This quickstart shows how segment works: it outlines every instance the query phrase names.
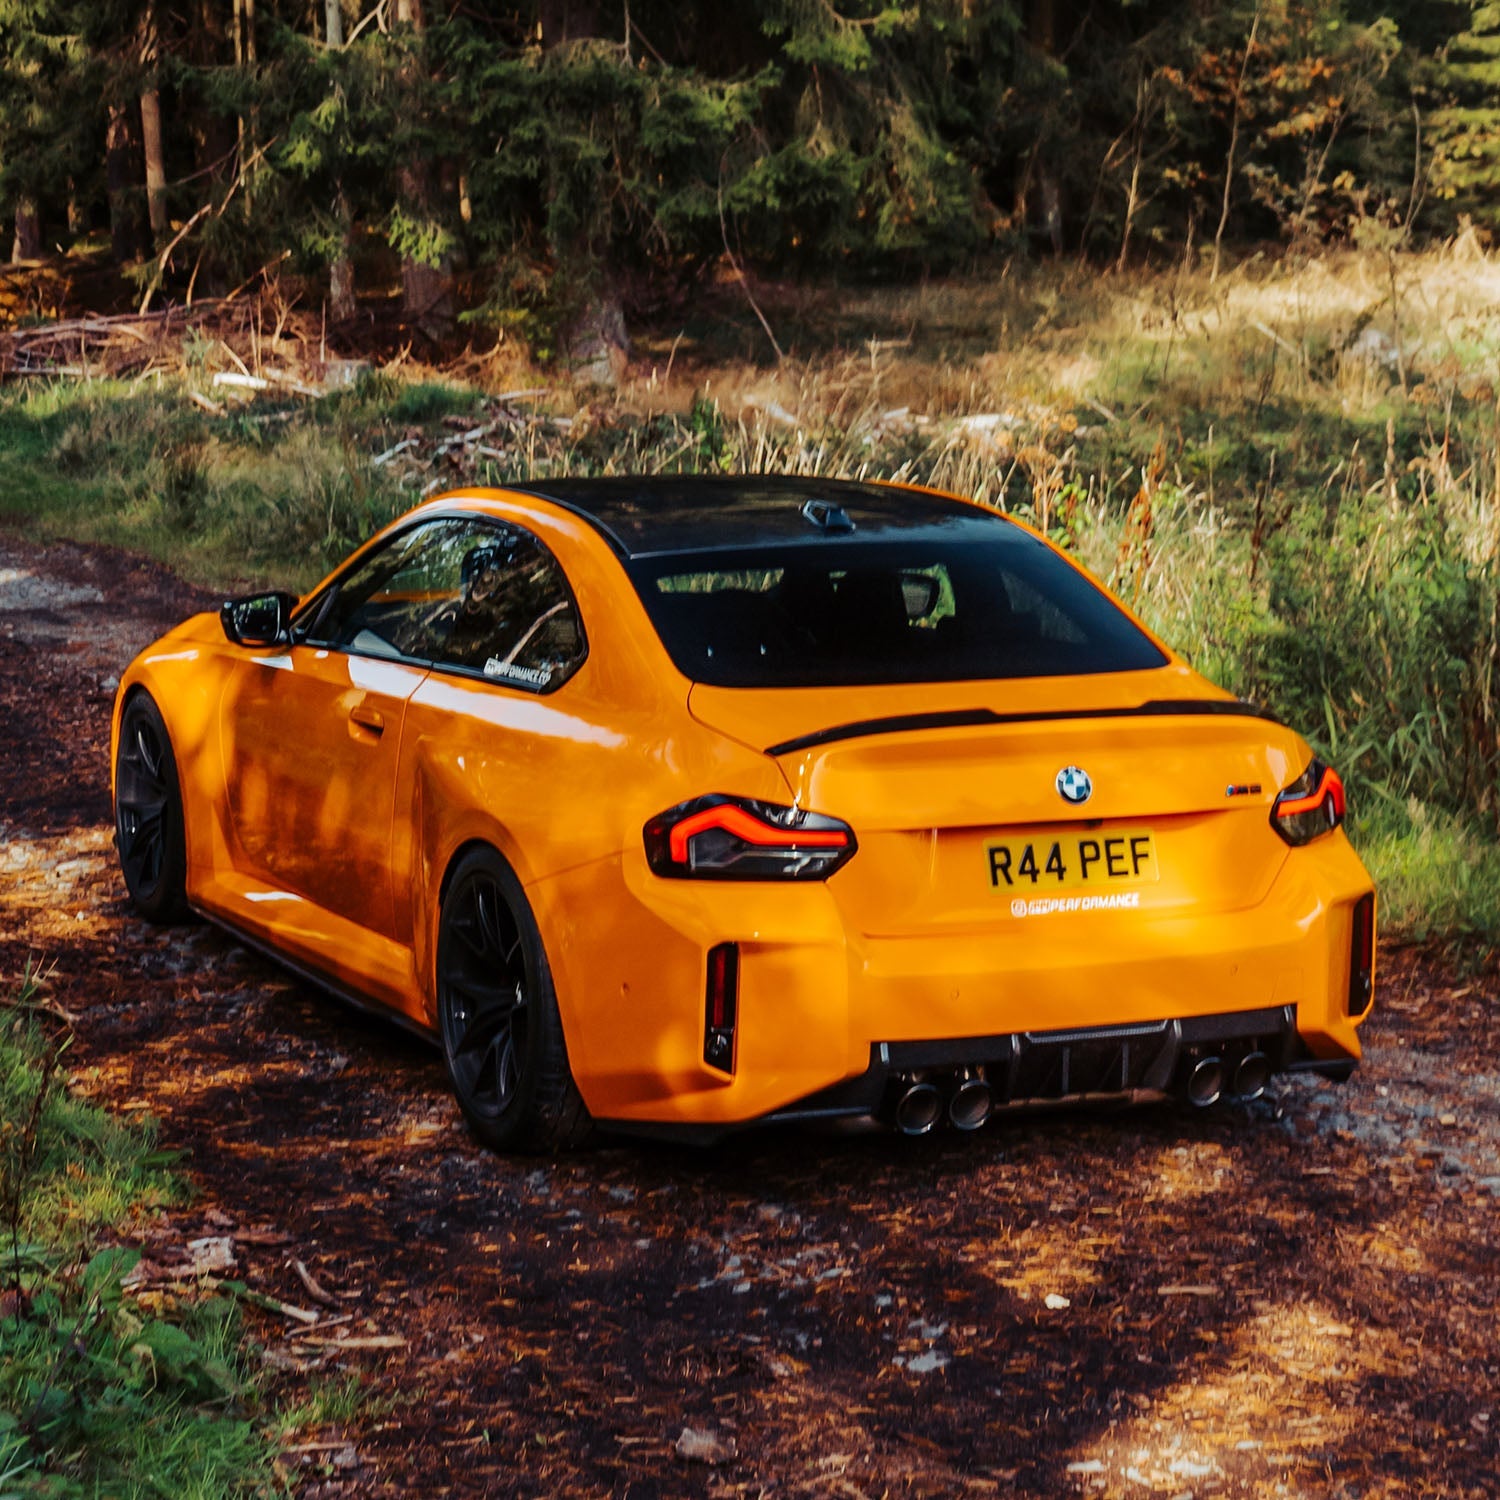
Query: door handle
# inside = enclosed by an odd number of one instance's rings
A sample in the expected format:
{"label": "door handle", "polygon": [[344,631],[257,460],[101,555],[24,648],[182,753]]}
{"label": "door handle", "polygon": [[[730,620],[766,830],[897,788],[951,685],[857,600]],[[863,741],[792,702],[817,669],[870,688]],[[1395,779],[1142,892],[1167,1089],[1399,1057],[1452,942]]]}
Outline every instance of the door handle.
{"label": "door handle", "polygon": [[363,704],[358,704],[349,711],[350,720],[378,736],[383,732],[385,725],[384,718],[378,710]]}

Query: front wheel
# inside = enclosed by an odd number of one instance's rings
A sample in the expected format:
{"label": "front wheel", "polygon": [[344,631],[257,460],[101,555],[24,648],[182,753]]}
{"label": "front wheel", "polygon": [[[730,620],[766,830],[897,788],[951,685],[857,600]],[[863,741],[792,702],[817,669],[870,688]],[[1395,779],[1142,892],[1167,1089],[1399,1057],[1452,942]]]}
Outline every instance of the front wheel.
{"label": "front wheel", "polygon": [[154,700],[142,690],[131,696],[122,713],[115,768],[115,812],[116,844],[128,892],[136,909],[151,922],[163,923],[181,921],[190,914],[186,893],[186,861],[183,805],[176,763],[166,725]]}
{"label": "front wheel", "polygon": [[590,1119],[571,1077],[555,992],[540,935],[518,879],[496,852],[482,847],[465,856],[451,875],[440,912],[436,960],[436,993],[440,1035],[446,1064],[462,1112],[475,1138],[498,1151],[555,1151],[579,1144],[589,1132]]}

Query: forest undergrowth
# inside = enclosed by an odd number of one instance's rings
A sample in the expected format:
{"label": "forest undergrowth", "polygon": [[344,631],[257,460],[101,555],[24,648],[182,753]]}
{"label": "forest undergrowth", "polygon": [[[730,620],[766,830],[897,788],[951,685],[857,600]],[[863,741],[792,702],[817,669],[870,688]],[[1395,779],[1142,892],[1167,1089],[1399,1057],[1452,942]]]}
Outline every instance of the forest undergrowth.
{"label": "forest undergrowth", "polygon": [[136,1282],[142,1251],[131,1246],[165,1208],[184,1200],[186,1187],[156,1147],[149,1122],[122,1121],[73,1093],[66,1073],[67,1029],[41,978],[30,971],[0,997],[0,1494],[8,1500],[72,1500],[103,1494],[123,1500],[171,1495],[189,1500],[268,1494],[277,1488],[270,1435],[259,1416],[255,1385],[246,1373],[237,1303],[217,1279],[196,1278],[189,1269],[171,1290]]}
{"label": "forest undergrowth", "polygon": [[445,369],[403,358],[324,394],[301,394],[275,378],[259,393],[213,377],[294,367],[292,355],[236,349],[196,328],[173,366],[133,377],[12,381],[0,390],[0,516],[42,534],[118,545],[166,560],[187,577],[227,589],[267,582],[302,589],[380,525],[428,494],[462,483],[502,484],[564,474],[780,472],[904,480],[968,494],[1028,521],[1075,554],[1202,671],[1286,718],[1343,771],[1351,789],[1352,835],[1379,883],[1386,932],[1445,941],[1477,963],[1500,941],[1500,401],[1500,266],[1468,232],[1439,250],[1250,259],[1221,277],[1195,265],[1103,277],[1078,265],[1002,266],[982,277],[897,288],[759,287],[753,301],[734,286],[639,333],[625,382],[614,392],[577,393],[505,346]]}

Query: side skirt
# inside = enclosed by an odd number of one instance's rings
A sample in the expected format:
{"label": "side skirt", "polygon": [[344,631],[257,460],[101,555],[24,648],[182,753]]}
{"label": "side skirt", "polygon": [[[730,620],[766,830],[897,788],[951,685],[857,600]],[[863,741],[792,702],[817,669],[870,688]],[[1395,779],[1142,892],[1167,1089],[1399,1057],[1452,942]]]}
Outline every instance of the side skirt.
{"label": "side skirt", "polygon": [[222,930],[242,944],[352,1009],[373,1019],[392,1024],[432,1046],[438,1046],[437,1033],[396,1008],[377,1002],[314,968],[291,958],[223,916],[194,905],[192,910],[204,920]]}

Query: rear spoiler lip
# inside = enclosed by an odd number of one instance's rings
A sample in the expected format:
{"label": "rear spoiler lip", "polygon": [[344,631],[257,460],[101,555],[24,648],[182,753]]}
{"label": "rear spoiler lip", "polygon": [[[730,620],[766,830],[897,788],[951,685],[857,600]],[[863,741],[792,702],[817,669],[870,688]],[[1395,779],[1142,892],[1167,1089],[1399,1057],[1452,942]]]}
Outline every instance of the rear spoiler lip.
{"label": "rear spoiler lip", "polygon": [[855,721],[801,735],[768,747],[765,753],[777,757],[840,741],[886,734],[934,729],[1075,720],[1188,716],[1232,716],[1261,719],[1280,724],[1275,715],[1243,699],[1156,699],[1135,706],[1001,713],[982,708],[918,713]]}

